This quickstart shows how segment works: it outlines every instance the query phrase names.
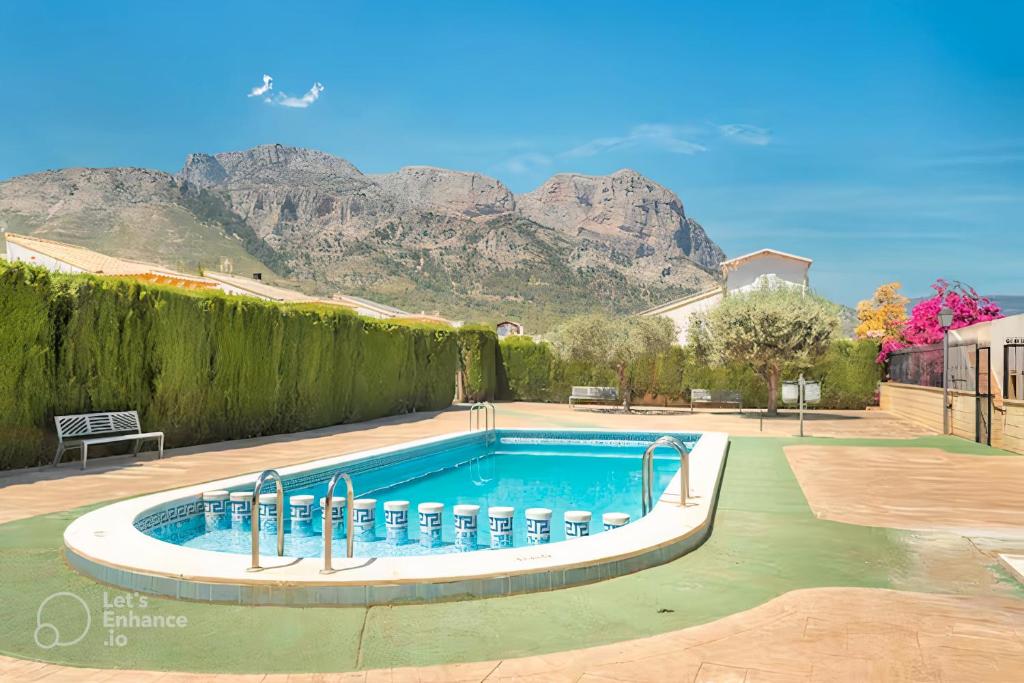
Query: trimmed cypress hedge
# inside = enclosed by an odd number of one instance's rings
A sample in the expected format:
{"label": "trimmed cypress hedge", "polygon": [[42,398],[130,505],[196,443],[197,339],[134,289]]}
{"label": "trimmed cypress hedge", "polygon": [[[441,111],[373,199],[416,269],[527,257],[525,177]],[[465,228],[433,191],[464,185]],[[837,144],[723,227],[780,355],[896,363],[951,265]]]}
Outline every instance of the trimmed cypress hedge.
{"label": "trimmed cypress hedge", "polygon": [[[610,369],[566,362],[558,358],[550,344],[525,337],[510,337],[500,343],[502,385],[498,397],[509,400],[566,402],[573,385],[616,386],[617,380]],[[764,381],[748,367],[740,365],[711,367],[697,361],[690,349],[674,345],[668,353],[647,358],[631,367],[635,397],[647,395],[672,401],[687,401],[692,388],[737,390],[741,392],[745,406],[764,407],[767,401],[767,387]],[[878,351],[877,344],[870,341],[836,340],[826,355],[813,367],[805,371],[805,376],[822,381],[822,408],[861,409],[872,403],[877,384],[881,377],[881,369],[874,361]],[[784,372],[785,379],[795,378],[800,370],[792,369]]]}
{"label": "trimmed cypress hedge", "polygon": [[417,410],[441,409],[451,403],[459,351],[453,329],[365,319],[340,308],[308,305],[284,306],[255,299],[145,285],[132,280],[54,274],[20,264],[0,266],[0,470],[37,464],[52,456],[54,415],[100,411],[138,409],[144,429],[165,431],[169,447],[290,432]]}
{"label": "trimmed cypress hedge", "polygon": [[492,400],[497,396],[497,367],[499,359],[498,340],[495,332],[491,327],[480,325],[466,325],[456,331],[460,354],[460,368],[462,372],[466,401],[472,402]]}

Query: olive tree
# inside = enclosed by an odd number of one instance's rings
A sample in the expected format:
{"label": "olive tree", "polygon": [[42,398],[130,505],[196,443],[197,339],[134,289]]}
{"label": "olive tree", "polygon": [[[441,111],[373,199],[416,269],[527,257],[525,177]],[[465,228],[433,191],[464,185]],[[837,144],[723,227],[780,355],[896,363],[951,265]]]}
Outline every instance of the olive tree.
{"label": "olive tree", "polygon": [[678,334],[673,322],[667,318],[642,316],[614,317],[602,314],[588,314],[569,319],[551,333],[550,338],[559,356],[566,360],[608,367],[616,373],[619,395],[623,401],[623,408],[627,413],[631,407],[632,377],[632,368],[637,361],[648,355],[657,355],[668,351]]}
{"label": "olive tree", "polygon": [[714,309],[694,315],[691,321],[691,341],[699,357],[713,364],[738,363],[750,366],[768,384],[768,415],[776,415],[782,368],[808,367],[826,353],[840,323],[839,308],[826,299],[799,288],[776,286],[729,294]]}

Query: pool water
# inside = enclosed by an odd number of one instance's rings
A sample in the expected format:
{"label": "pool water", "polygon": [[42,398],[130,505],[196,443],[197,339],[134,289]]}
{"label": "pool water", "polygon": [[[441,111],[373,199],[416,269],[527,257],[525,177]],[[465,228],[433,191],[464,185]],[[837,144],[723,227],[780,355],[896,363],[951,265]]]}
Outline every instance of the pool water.
{"label": "pool water", "polygon": [[[478,548],[489,548],[488,506],[514,507],[513,542],[515,547],[526,546],[525,509],[533,507],[551,508],[551,543],[565,540],[563,514],[570,509],[591,511],[590,535],[603,532],[602,515],[607,512],[623,512],[635,521],[641,517],[641,457],[644,450],[660,434],[603,432],[592,436],[577,432],[533,433],[523,430],[499,430],[494,437],[459,443],[438,442],[436,449],[425,456],[367,471],[353,477],[356,498],[376,498],[376,542],[355,541],[354,555],[361,557],[407,556],[458,552],[454,542],[453,509],[456,504],[479,504]],[[302,488],[290,487],[285,477],[285,555],[296,557],[319,557],[322,553],[322,514],[318,500],[327,493],[325,480]],[[207,531],[203,525],[182,528],[162,527],[149,532],[161,540],[196,549],[245,554],[250,552],[250,531],[237,528]],[[417,504],[426,502],[444,503],[441,547],[430,547],[418,545]],[[388,500],[409,500],[409,542],[400,546],[387,541],[382,504]],[[310,536],[289,533],[288,499],[297,494],[314,495],[313,532]],[[659,448],[654,457],[655,499],[665,490],[679,467],[678,455],[671,448]],[[273,552],[275,534],[262,531],[260,540],[265,552]],[[672,434],[692,447],[699,434]],[[344,556],[345,541],[336,537],[332,554]],[[344,498],[343,484],[335,495]]]}

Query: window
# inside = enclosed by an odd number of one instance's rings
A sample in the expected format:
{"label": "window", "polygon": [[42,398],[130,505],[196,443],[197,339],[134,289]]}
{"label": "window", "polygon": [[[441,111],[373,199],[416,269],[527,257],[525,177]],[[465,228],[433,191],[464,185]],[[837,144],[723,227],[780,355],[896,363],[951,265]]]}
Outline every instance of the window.
{"label": "window", "polygon": [[1019,344],[1007,344],[1004,348],[1004,398],[1020,400],[1024,400],[1024,343]]}
{"label": "window", "polygon": [[977,347],[974,343],[964,345],[950,345],[949,350],[948,366],[949,370],[949,389],[974,392],[976,388],[976,361]]}

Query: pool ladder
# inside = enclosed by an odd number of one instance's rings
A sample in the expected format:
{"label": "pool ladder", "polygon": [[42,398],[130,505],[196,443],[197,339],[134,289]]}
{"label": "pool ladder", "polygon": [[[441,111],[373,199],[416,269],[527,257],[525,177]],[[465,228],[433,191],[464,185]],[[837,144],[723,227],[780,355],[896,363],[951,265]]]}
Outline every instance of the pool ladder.
{"label": "pool ladder", "polygon": [[[272,478],[276,483],[277,503],[277,555],[281,557],[284,553],[283,489],[282,480],[277,470],[269,469],[259,475],[253,490],[251,509],[251,565],[247,571],[258,571],[262,569],[259,563],[260,549],[259,526],[260,522],[259,507],[259,498],[260,492],[266,482]],[[347,557],[353,557],[354,541],[352,534],[352,518],[354,503],[354,493],[351,478],[347,473],[339,472],[334,475],[330,481],[325,498],[323,516],[324,558],[324,567],[320,572],[325,574],[333,572],[331,555],[333,530],[332,515],[334,491],[341,480],[345,480],[347,487],[347,494],[345,514]]]}
{"label": "pool ladder", "polygon": [[680,456],[680,507],[686,506],[687,500],[689,476],[688,469],[689,451],[684,443],[672,436],[663,435],[650,444],[644,453],[642,459],[642,491],[641,496],[642,516],[646,516],[653,508],[653,491],[654,479],[653,456],[656,449],[660,446],[666,446],[674,448]]}
{"label": "pool ladder", "polygon": [[[481,414],[483,418],[483,429],[485,433],[484,442],[485,450],[496,443],[496,408],[491,402],[476,402],[469,409],[469,432],[481,430]],[[474,464],[476,465],[476,476],[473,481],[479,485],[491,481],[494,477],[487,478],[483,477],[480,461],[481,455],[469,461],[471,472]]]}
{"label": "pool ladder", "polygon": [[489,402],[479,402],[471,405],[469,412],[469,431],[478,431],[481,427],[480,422],[481,412],[483,415],[483,429],[490,433],[494,432],[496,424],[496,410],[494,405]]}
{"label": "pool ladder", "polygon": [[346,497],[346,507],[344,516],[346,528],[346,554],[348,558],[353,558],[354,542],[352,531],[352,518],[354,506],[354,495],[353,486],[350,476],[343,472],[337,472],[329,482],[324,502],[323,519],[323,530],[324,548],[323,552],[324,566],[320,573],[325,574],[333,573],[332,562],[332,547],[333,525],[332,515],[333,511],[333,500],[335,489],[340,482],[344,480],[347,488]]}
{"label": "pool ladder", "polygon": [[254,487],[251,502],[251,565],[247,571],[258,571],[262,569],[259,563],[260,554],[259,549],[260,544],[259,535],[260,526],[259,503],[260,491],[269,478],[276,482],[277,524],[277,555],[281,557],[284,553],[283,491],[283,485],[281,477],[276,470],[270,469],[261,473],[257,479]]}

